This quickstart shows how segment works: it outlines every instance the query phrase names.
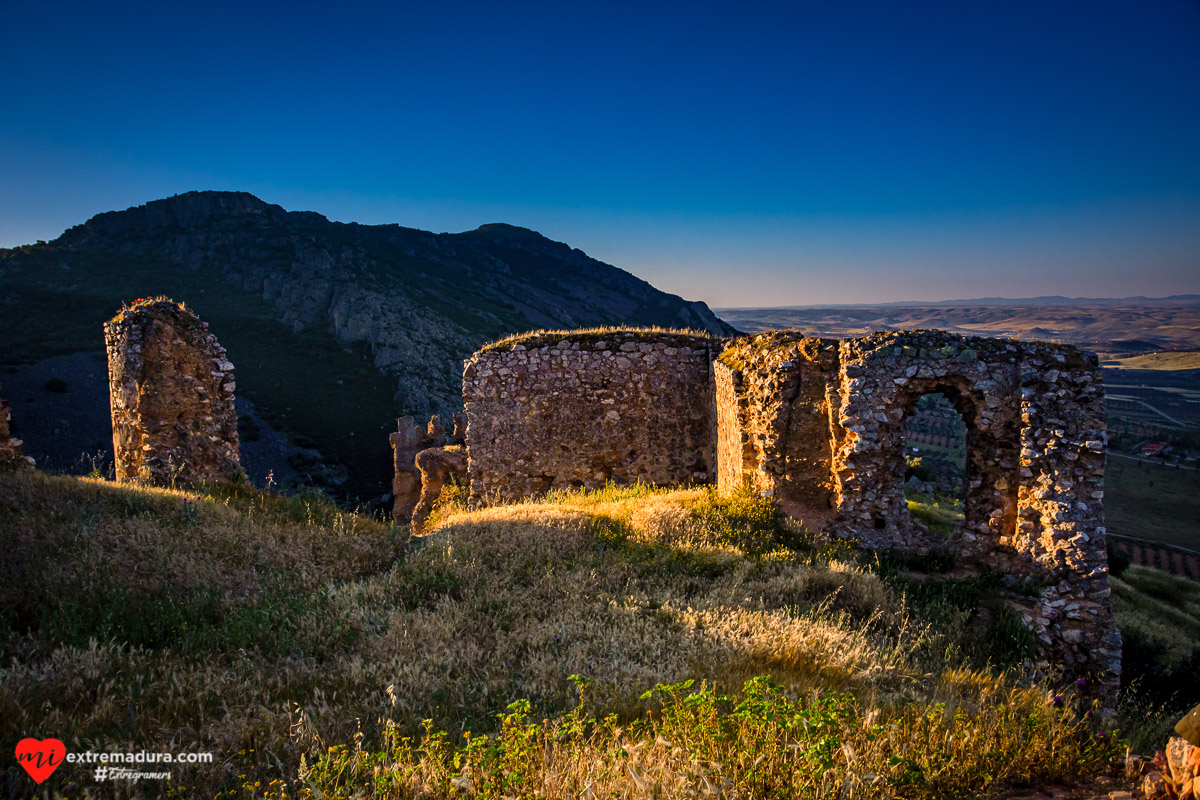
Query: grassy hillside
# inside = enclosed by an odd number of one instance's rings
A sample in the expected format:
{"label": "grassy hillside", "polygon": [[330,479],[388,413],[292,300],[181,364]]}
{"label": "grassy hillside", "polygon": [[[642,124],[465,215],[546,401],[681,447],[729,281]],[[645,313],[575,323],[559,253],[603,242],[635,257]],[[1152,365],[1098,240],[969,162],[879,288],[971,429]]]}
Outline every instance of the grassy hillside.
{"label": "grassy hillside", "polygon": [[[338,510],[317,498],[283,498],[227,487],[185,494],[30,473],[0,475],[0,553],[9,582],[0,586],[5,634],[0,672],[0,747],[28,735],[59,737],[71,749],[173,749],[215,753],[214,767],[176,767],[169,797],[451,797],[467,789],[481,796],[695,796],[718,791],[741,797],[833,796],[930,797],[987,795],[1030,784],[1091,782],[1125,752],[1062,688],[1019,685],[1014,668],[1030,645],[987,579],[914,581],[894,564],[862,561],[846,548],[814,541],[760,499],[718,497],[706,490],[605,490],[471,513],[447,505],[434,518],[434,532],[401,556],[408,532]],[[43,786],[74,796],[96,784],[81,766],[65,765]],[[139,791],[157,797],[164,785],[145,782]],[[13,786],[31,785],[13,765]]]}

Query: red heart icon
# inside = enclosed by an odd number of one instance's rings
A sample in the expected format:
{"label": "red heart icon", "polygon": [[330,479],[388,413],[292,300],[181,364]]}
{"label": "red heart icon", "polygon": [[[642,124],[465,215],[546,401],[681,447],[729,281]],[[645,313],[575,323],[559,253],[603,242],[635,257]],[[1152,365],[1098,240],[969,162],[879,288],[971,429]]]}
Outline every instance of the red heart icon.
{"label": "red heart icon", "polygon": [[16,756],[18,761],[35,781],[38,785],[48,778],[66,758],[66,748],[62,741],[57,739],[38,740],[33,738],[27,738],[20,741],[16,746]]}

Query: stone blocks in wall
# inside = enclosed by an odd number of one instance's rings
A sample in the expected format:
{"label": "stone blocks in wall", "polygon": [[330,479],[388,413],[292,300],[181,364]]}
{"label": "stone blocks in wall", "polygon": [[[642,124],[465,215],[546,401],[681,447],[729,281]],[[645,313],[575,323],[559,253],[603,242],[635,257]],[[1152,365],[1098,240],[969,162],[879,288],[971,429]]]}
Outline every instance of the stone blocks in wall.
{"label": "stone blocks in wall", "polygon": [[468,423],[470,500],[474,504],[515,500],[555,489],[641,482],[660,485],[712,481],[716,470],[715,435],[711,369],[712,341],[708,337],[647,331],[533,335],[478,352],[464,364],[464,398]]}
{"label": "stone blocks in wall", "polygon": [[138,301],[105,324],[116,473],[117,479],[163,486],[233,478],[240,469],[240,458],[234,395],[233,366],[207,325],[182,305],[162,298]]}

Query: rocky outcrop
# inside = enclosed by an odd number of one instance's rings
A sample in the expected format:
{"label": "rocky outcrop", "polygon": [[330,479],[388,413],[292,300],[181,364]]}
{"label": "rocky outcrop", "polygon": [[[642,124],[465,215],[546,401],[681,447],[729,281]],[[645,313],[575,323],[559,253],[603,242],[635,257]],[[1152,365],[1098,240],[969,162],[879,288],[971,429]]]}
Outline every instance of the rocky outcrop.
{"label": "rocky outcrop", "polygon": [[240,470],[239,442],[234,397],[235,383],[232,366],[209,327],[184,306],[164,298],[138,301],[122,310],[104,326],[108,362],[116,478],[164,486],[234,478]]}

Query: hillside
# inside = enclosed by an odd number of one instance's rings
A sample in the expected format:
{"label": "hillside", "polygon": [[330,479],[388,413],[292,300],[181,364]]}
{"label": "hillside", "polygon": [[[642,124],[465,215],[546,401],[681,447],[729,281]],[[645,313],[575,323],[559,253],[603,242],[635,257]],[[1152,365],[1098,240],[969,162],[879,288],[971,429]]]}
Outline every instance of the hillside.
{"label": "hillside", "polygon": [[[333,508],[317,497],[284,498],[226,486],[186,493],[29,473],[0,475],[0,556],[15,579],[1,587],[0,747],[33,731],[61,738],[69,750],[140,749],[215,753],[215,767],[175,767],[171,797],[453,797],[466,790],[490,797],[612,796],[860,796],[923,798],[999,795],[1022,787],[1075,786],[1070,796],[1090,797],[1113,785],[1110,769],[1123,762],[1124,746],[1073,703],[1073,689],[1021,685],[1013,672],[1029,645],[985,577],[919,579],[894,565],[813,539],[760,498],[719,498],[706,489],[610,489],[470,513],[447,505],[434,520],[434,533],[404,550],[406,532]],[[1156,680],[1188,680],[1197,645],[1185,611],[1140,639]],[[1195,584],[1156,575],[1152,597],[1139,592],[1139,572],[1113,592],[1127,629]],[[74,796],[95,785],[89,770],[68,763],[41,788]],[[1153,718],[1127,704],[1122,733],[1157,742]],[[9,785],[26,788],[30,781],[12,765]],[[145,780],[141,796],[157,796],[163,785]],[[1166,647],[1172,660],[1151,658]]]}
{"label": "hillside", "polygon": [[238,388],[270,422],[307,439],[350,474],[350,495],[381,495],[388,480],[387,432],[401,414],[452,413],[461,409],[461,361],[486,342],[522,330],[624,324],[698,328],[721,334],[732,331],[702,304],[667,294],[628,273],[527,229],[496,223],[458,234],[438,234],[392,225],[370,226],[333,222],[314,212],[289,212],[244,192],[193,192],[122,211],[101,214],[52,241],[0,251],[0,351],[5,364],[28,363],[75,352],[103,352],[102,323],[126,301],[162,294],[186,301],[211,326],[238,369]]}

